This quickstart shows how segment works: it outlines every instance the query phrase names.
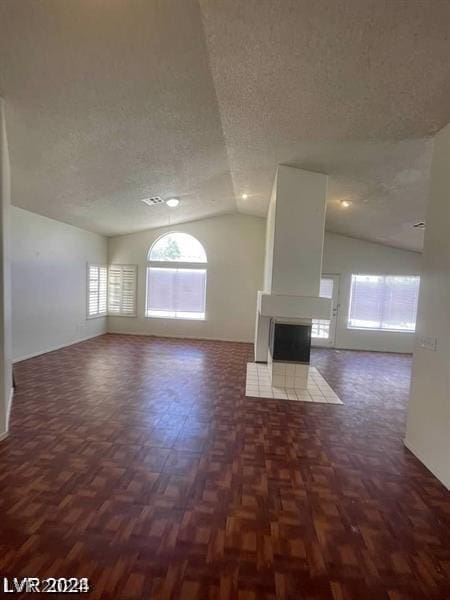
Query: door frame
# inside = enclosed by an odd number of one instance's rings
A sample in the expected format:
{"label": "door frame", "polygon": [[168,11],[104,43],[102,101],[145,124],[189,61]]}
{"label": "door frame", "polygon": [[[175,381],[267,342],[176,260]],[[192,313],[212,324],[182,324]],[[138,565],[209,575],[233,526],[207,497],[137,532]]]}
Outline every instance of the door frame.
{"label": "door frame", "polygon": [[340,307],[340,281],[341,277],[340,274],[323,273],[320,279],[333,279],[332,316],[330,322],[330,334],[328,339],[318,338],[311,338],[311,345],[318,347],[334,347],[336,342],[336,335],[337,323]]}

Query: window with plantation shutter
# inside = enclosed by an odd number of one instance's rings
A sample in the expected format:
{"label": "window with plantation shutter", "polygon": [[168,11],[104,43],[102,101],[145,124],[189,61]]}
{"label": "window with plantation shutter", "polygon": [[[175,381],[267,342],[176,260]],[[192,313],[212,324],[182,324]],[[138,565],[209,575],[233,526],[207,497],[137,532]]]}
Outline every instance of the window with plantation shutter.
{"label": "window with plantation shutter", "polygon": [[388,331],[415,331],[420,278],[415,276],[352,275],[350,307],[349,311],[348,328],[373,329]]}
{"label": "window with plantation shutter", "polygon": [[104,265],[89,264],[87,270],[87,314],[88,318],[92,318],[107,315],[107,267]]}
{"label": "window with plantation shutter", "polygon": [[108,315],[136,317],[136,300],[137,278],[137,265],[110,265],[108,276]]}

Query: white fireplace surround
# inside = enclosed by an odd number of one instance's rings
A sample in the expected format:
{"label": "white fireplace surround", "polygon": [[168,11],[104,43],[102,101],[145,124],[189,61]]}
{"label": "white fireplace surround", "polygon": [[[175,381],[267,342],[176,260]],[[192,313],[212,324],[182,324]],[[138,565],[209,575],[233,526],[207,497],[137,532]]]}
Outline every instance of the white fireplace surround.
{"label": "white fireplace surround", "polygon": [[257,308],[258,312],[261,316],[282,319],[299,319],[297,320],[312,319],[328,320],[331,318],[332,304],[331,299],[318,297],[271,294],[259,291],[257,299]]}
{"label": "white fireplace surround", "polygon": [[277,388],[298,389],[307,389],[309,380],[310,365],[305,364],[293,363],[289,363],[278,361],[273,361],[271,354],[269,349],[267,364],[269,378],[272,386]]}

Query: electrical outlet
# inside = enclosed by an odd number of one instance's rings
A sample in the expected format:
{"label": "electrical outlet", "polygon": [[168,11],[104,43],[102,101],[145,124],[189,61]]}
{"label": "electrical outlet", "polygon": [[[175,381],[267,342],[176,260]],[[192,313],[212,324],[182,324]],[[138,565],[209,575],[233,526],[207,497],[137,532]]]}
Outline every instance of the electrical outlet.
{"label": "electrical outlet", "polygon": [[420,336],[418,340],[418,344],[420,348],[432,351],[436,351],[437,347],[437,339],[436,337],[428,336]]}

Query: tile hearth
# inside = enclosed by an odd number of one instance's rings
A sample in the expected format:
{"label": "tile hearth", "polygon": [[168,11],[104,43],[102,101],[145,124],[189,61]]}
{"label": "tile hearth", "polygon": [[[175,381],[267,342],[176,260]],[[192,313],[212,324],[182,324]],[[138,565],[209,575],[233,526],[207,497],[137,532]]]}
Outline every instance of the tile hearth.
{"label": "tile hearth", "polygon": [[310,367],[308,381],[306,389],[298,389],[283,387],[272,387],[268,365],[256,363],[247,363],[246,390],[246,397],[253,397],[283,399],[297,401],[336,404],[344,404],[315,367]]}

